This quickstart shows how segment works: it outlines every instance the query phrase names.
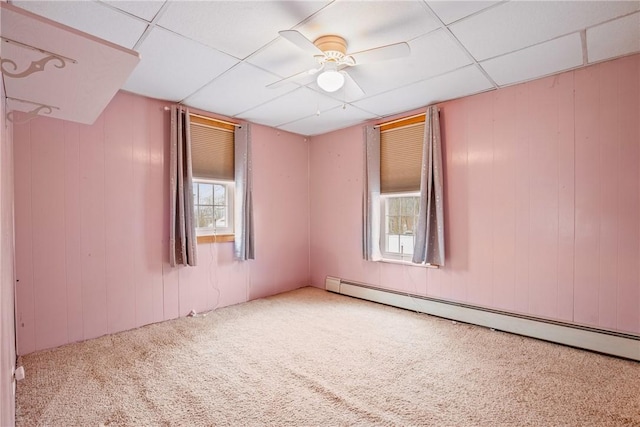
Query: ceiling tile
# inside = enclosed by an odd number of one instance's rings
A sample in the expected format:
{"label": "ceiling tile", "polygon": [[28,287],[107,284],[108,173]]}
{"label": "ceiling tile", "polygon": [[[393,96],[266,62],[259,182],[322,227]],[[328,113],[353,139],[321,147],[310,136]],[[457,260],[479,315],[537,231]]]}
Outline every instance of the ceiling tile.
{"label": "ceiling tile", "polygon": [[493,88],[492,84],[488,80],[475,66],[470,66],[427,80],[416,83],[360,101],[355,102],[354,105],[364,110],[383,116],[404,112],[424,106],[481,92]]}
{"label": "ceiling tile", "polygon": [[594,25],[614,18],[628,14],[640,9],[640,1],[550,1],[544,2],[515,1],[505,3],[453,24],[450,28],[455,35],[478,61],[510,52]]}
{"label": "ceiling tile", "polygon": [[429,1],[428,4],[445,24],[449,24],[496,4],[500,1]]}
{"label": "ceiling tile", "polygon": [[273,75],[250,65],[245,63],[241,63],[219,77],[185,101],[186,105],[228,116],[234,116],[253,107],[257,106],[293,90],[299,86],[288,84],[276,89],[270,89],[265,86],[275,80]]}
{"label": "ceiling tile", "polygon": [[494,80],[499,85],[506,85],[544,76],[579,66],[583,64],[581,37],[579,32],[493,59],[485,61],[480,64]]}
{"label": "ceiling tile", "polygon": [[34,13],[119,45],[132,49],[145,30],[147,26],[144,22],[114,10],[100,3],[85,1],[16,1],[12,4]]}
{"label": "ceiling tile", "polygon": [[172,33],[156,26],[138,49],[141,55],[141,62],[124,85],[124,89],[147,96],[174,101],[180,101],[237,63],[236,59],[201,44]]}
{"label": "ceiling tile", "polygon": [[315,15],[296,29],[312,41],[323,35],[336,34],[344,38],[348,45],[347,52],[352,53],[400,42],[407,42],[419,36],[427,33],[439,27],[439,23],[431,15],[421,2],[413,1],[336,1]]}
{"label": "ceiling tile", "polygon": [[636,13],[589,29],[587,31],[587,42],[588,62],[594,62],[640,51],[640,13]]}
{"label": "ceiling tile", "polygon": [[315,114],[319,111],[324,112],[341,104],[340,102],[304,87],[302,87],[271,101],[236,116],[249,121],[272,126],[276,126],[294,121]]}
{"label": "ceiling tile", "polygon": [[[197,108],[309,135],[313,135],[358,123],[369,118],[403,112],[437,102],[485,91],[494,87],[480,66],[502,86],[583,66],[583,54],[591,63],[640,51],[640,1],[532,1],[344,0],[275,1],[79,0],[16,0],[15,5],[101,38],[132,49],[143,36],[149,36],[140,42],[141,61],[123,88],[149,97],[183,102]],[[345,37],[350,53],[404,41],[412,47],[412,56],[383,62],[364,64],[346,69],[366,93],[361,95],[349,81],[342,90],[329,94],[318,89],[313,76],[272,89],[265,87],[281,79],[317,67],[316,59],[278,35],[279,30],[296,28],[310,40],[332,33]],[[157,17],[157,27],[147,29],[147,22]],[[482,64],[471,65],[473,61],[461,44]],[[358,108],[342,110],[344,102]],[[579,33],[586,29],[586,40],[580,40]],[[443,21],[453,33],[440,27]]]}
{"label": "ceiling tile", "polygon": [[164,3],[164,0],[139,0],[135,1],[121,0],[113,0],[109,1],[105,0],[101,0],[101,1],[126,12],[150,22],[160,10]]}
{"label": "ceiling tile", "polygon": [[186,1],[184,2],[171,2],[157,23],[162,26],[225,52],[238,58],[245,58],[268,42],[278,37],[278,31],[291,28],[326,5],[329,1]]}
{"label": "ceiling tile", "polygon": [[348,127],[376,118],[376,116],[352,106],[348,105],[344,108],[339,106],[320,114],[319,116],[315,114],[297,121],[280,126],[281,129],[307,136],[311,136],[321,134]]}
{"label": "ceiling tile", "polygon": [[410,42],[411,56],[393,60],[356,66],[346,70],[357,82],[368,96],[383,92],[460,68],[472,62],[444,30],[438,30]]}

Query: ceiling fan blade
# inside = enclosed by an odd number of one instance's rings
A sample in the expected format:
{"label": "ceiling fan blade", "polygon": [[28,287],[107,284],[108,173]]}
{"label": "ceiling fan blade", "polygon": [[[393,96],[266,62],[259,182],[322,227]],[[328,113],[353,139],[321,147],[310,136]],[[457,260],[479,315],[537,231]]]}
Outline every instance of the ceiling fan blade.
{"label": "ceiling fan blade", "polygon": [[283,79],[277,81],[266,86],[267,88],[271,89],[275,89],[283,86],[288,83],[294,83],[302,85],[306,85],[316,80],[316,76],[314,74],[310,74],[306,69],[305,71],[298,73]]}
{"label": "ceiling fan blade", "polygon": [[312,42],[299,32],[295,30],[282,30],[284,31],[279,31],[279,35],[283,37],[303,50],[308,52],[314,55],[320,55],[324,56],[324,53],[317,47]]}
{"label": "ceiling fan blade", "polygon": [[353,59],[356,65],[358,65],[378,61],[388,60],[402,57],[409,56],[411,52],[410,46],[404,42],[398,43],[380,47],[349,54]]}
{"label": "ceiling fan blade", "polygon": [[306,72],[310,75],[314,75],[321,71],[325,68],[325,63],[323,63],[316,69],[311,69]]}
{"label": "ceiling fan blade", "polygon": [[364,90],[360,86],[350,75],[350,74],[345,71],[340,71],[345,77],[345,90],[350,98],[357,99],[363,97],[365,94]]}

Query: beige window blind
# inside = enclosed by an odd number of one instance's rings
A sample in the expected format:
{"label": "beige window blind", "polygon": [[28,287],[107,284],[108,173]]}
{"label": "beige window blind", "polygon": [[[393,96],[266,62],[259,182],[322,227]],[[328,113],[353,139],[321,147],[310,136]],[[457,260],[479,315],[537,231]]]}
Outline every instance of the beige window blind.
{"label": "beige window blind", "polygon": [[234,181],[234,126],[225,124],[199,116],[191,115],[190,120],[192,159],[192,173],[194,178],[217,180]]}
{"label": "beige window blind", "polygon": [[422,155],[422,149],[425,127],[424,120],[422,122],[381,131],[380,150],[380,176],[382,193],[394,193],[420,191],[420,186]]}

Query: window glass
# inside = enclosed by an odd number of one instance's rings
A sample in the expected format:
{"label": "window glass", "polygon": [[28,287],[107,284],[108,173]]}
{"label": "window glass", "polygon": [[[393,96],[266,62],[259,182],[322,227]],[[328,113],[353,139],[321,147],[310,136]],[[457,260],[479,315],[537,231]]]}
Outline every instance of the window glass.
{"label": "window glass", "polygon": [[383,227],[384,244],[383,251],[384,258],[395,259],[402,259],[413,254],[419,206],[419,196],[416,194],[406,194],[402,195],[388,195],[382,197]]}
{"label": "window glass", "polygon": [[194,189],[194,209],[197,235],[224,234],[233,234],[232,218],[233,212],[233,183],[227,182],[218,182],[194,179],[193,187]]}

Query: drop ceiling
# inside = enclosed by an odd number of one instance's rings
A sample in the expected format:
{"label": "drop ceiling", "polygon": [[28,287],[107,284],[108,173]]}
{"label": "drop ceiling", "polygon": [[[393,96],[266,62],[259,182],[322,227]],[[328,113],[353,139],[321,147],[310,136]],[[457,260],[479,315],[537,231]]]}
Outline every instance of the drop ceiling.
{"label": "drop ceiling", "polygon": [[[183,104],[240,120],[245,120],[309,136],[320,134],[435,103],[502,87],[634,53],[640,52],[640,1],[371,1],[96,1],[21,1],[11,1],[14,5],[140,53],[141,61],[121,89],[138,94]],[[274,89],[265,86],[317,65],[312,57],[278,35],[279,30],[295,29],[311,40],[323,35],[337,34],[347,39],[349,53],[406,41],[412,49],[409,57],[358,66],[347,70],[364,91],[365,95],[343,90],[331,94],[324,92],[313,82],[308,84],[288,83]]]}

